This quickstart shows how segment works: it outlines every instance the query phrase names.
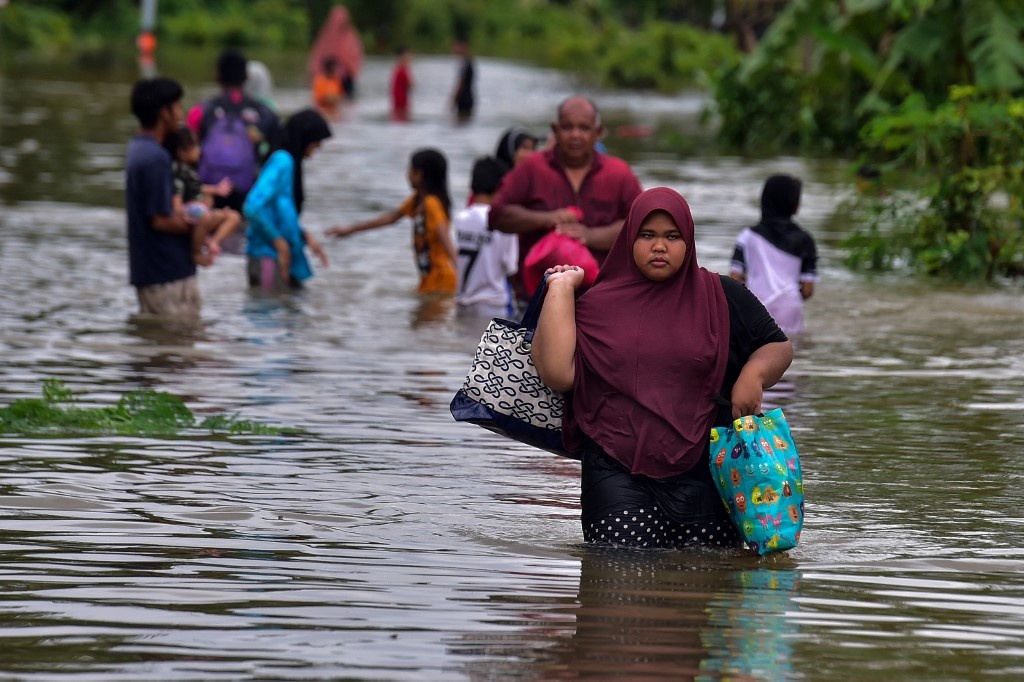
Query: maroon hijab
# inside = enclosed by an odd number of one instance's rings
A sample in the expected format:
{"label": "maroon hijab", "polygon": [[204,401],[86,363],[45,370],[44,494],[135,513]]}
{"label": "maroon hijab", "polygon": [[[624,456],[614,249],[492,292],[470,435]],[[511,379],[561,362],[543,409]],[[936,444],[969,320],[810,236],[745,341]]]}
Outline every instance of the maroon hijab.
{"label": "maroon hijab", "polygon": [[[709,432],[717,409],[711,397],[721,390],[728,357],[729,331],[728,307],[719,276],[698,266],[694,244],[694,225],[687,202],[674,189],[654,188],[635,198],[624,225],[603,264],[593,287],[578,299],[576,309],[577,343],[575,358],[575,383],[564,429],[568,448],[576,450],[581,444],[581,431],[592,439],[609,455],[636,473],[660,479],[682,473],[694,466],[707,451]],[[667,211],[681,231],[686,248],[683,266],[671,279],[659,283],[646,277],[635,263],[632,250],[641,225],[654,211]]]}

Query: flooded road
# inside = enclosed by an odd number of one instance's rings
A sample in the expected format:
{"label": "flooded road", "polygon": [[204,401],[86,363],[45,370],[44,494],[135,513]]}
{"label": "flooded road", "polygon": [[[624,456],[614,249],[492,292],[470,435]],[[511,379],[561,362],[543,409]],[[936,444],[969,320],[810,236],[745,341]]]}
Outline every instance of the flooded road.
{"label": "flooded road", "polygon": [[[793,366],[771,400],[785,408],[801,450],[808,500],[801,547],[763,560],[737,553],[599,551],[583,545],[578,524],[578,464],[451,421],[447,404],[464,377],[484,323],[455,320],[448,308],[420,304],[407,223],[326,244],[331,261],[300,295],[281,300],[249,294],[242,259],[226,256],[201,274],[203,327],[184,334],[138,323],[127,271],[121,192],[124,145],[136,127],[127,112],[131,70],[90,75],[24,69],[2,74],[0,103],[0,404],[40,395],[43,379],[59,378],[89,405],[109,405],[128,389],[151,388],[180,396],[197,415],[228,414],[302,430],[297,436],[235,436],[190,430],[176,437],[0,436],[0,675],[6,679],[142,680],[293,679],[492,680],[520,679],[1013,680],[1024,674],[1024,549],[1017,535],[1024,475],[1024,301],[1019,288],[954,288],[895,276],[868,277],[845,271],[836,244],[850,227],[836,208],[848,193],[842,162],[683,155],[614,134],[625,123],[677,129],[696,139],[700,99],[593,92],[612,131],[604,143],[631,162],[645,188],[665,183],[681,191],[693,206],[701,264],[724,271],[737,230],[757,220],[761,182],[773,171],[795,172],[806,181],[799,221],[820,241],[823,274]],[[443,109],[456,75],[453,59],[418,58],[411,124],[390,123],[385,94],[389,60],[370,61],[356,102],[345,109],[331,140],[307,163],[305,225],[315,232],[396,206],[406,195],[405,166],[411,150],[432,145],[447,153],[454,204],[464,204],[472,160],[492,151],[503,128],[517,123],[541,132],[573,83],[557,73],[486,60],[480,62],[480,107],[471,125],[454,127]],[[289,112],[307,103],[299,60],[272,62],[279,108]],[[202,68],[181,57],[162,66],[185,83],[187,104],[213,91]]]}

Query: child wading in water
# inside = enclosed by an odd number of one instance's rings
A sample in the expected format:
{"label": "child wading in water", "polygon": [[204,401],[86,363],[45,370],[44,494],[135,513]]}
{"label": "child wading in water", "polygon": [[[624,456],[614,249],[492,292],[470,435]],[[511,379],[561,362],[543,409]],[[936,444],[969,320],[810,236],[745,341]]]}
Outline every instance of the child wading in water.
{"label": "child wading in water", "polygon": [[213,196],[227,197],[232,191],[232,182],[226,178],[216,185],[202,184],[197,169],[201,153],[200,147],[192,130],[185,126],[181,126],[164,140],[164,145],[173,158],[172,169],[174,180],[173,206],[176,213],[183,213],[187,222],[194,226],[192,233],[192,250],[194,262],[200,265],[210,265],[221,251],[220,245],[241,225],[241,215],[231,208],[213,209]]}
{"label": "child wading in water", "polygon": [[301,288],[306,280],[313,276],[313,270],[305,254],[307,246],[326,268],[328,260],[318,241],[299,222],[304,200],[303,161],[311,156],[332,133],[324,117],[314,109],[304,109],[292,115],[285,124],[283,138],[278,149],[272,153],[245,201],[244,212],[249,223],[247,252],[249,286],[267,291],[284,291]]}
{"label": "child wading in water", "polygon": [[422,149],[411,155],[407,176],[414,193],[400,206],[376,217],[347,226],[335,226],[326,231],[327,236],[344,237],[357,232],[392,225],[405,216],[413,218],[413,244],[415,260],[420,273],[419,294],[455,294],[457,285],[456,262],[458,257],[449,228],[451,201],[448,190],[446,157],[435,149]]}

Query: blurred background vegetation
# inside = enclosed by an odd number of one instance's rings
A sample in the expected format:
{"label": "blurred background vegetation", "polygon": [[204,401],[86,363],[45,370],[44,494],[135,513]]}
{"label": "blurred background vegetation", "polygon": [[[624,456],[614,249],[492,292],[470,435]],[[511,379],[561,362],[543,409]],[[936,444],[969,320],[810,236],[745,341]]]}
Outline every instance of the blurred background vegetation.
{"label": "blurred background vegetation", "polygon": [[[571,70],[602,85],[672,91],[685,87],[710,87],[710,71],[739,60],[735,38],[711,28],[717,12],[723,25],[726,5],[736,6],[735,15],[742,16],[744,2],[723,3],[712,0],[481,0],[353,0],[346,3],[369,53],[390,54],[401,44],[421,53],[447,53],[455,36],[467,37],[477,54],[526,61],[543,66]],[[158,40],[170,44],[306,49],[335,2],[331,0],[165,0],[159,3]],[[73,53],[84,59],[97,59],[112,51],[130,49],[139,24],[139,0],[12,0],[0,13],[0,47],[7,55],[24,51],[37,55]]]}

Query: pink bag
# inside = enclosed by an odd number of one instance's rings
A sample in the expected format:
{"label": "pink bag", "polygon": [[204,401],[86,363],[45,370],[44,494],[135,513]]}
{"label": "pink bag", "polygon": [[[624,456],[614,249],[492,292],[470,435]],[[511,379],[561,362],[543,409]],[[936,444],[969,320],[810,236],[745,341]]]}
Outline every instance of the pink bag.
{"label": "pink bag", "polygon": [[574,238],[552,231],[536,243],[529,251],[524,261],[522,280],[528,296],[532,296],[539,286],[547,269],[559,265],[576,265],[584,270],[584,287],[590,287],[596,278],[599,267],[597,261],[587,247]]}

